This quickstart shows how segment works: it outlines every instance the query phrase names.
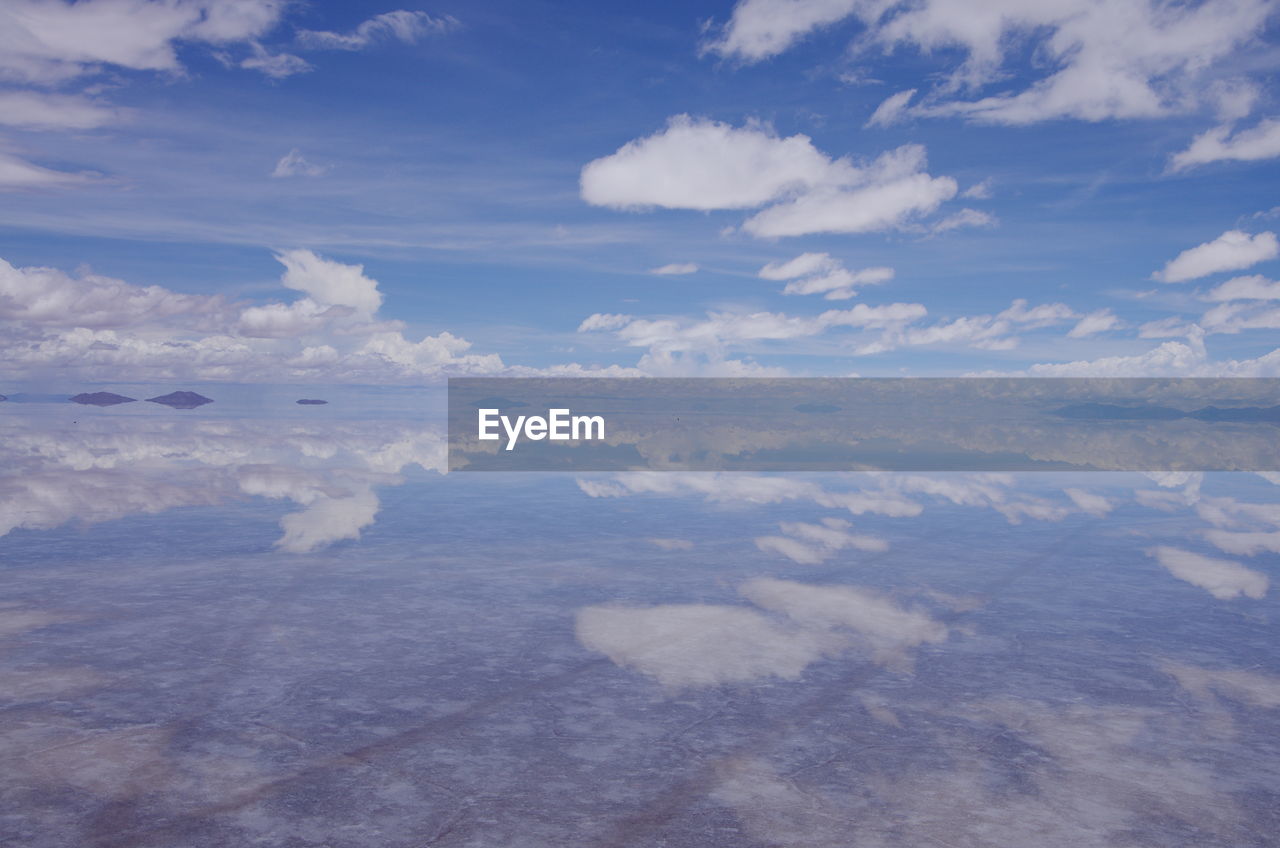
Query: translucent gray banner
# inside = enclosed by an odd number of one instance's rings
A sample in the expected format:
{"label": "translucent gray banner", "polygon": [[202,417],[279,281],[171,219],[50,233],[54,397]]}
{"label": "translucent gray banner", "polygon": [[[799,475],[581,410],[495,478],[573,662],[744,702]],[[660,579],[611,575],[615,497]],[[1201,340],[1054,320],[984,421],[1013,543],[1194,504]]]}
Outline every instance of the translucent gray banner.
{"label": "translucent gray banner", "polygon": [[549,379],[466,378],[449,380],[449,470],[454,471],[996,471],[1083,470],[1128,471],[1280,471],[1280,379],[1033,379],[1029,378],[783,379]]}

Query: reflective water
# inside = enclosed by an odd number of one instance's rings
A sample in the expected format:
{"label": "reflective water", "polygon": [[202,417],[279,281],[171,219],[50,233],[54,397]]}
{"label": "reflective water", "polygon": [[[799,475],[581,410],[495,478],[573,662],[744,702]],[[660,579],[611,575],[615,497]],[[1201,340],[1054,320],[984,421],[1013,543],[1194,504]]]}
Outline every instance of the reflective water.
{"label": "reflective water", "polygon": [[223,402],[188,411],[0,403],[0,844],[19,846],[624,846],[1266,846],[1280,833],[1280,665],[1275,578],[1280,558],[1280,476],[1233,474],[446,474],[443,431],[425,415],[347,417],[340,405],[268,415]]}

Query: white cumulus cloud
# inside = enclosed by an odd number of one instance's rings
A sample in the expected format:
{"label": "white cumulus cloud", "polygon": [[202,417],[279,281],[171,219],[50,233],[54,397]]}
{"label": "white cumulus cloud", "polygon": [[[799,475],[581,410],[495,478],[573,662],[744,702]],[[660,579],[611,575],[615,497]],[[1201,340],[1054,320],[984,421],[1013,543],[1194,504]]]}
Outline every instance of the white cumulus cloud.
{"label": "white cumulus cloud", "polygon": [[807,135],[780,138],[766,127],[754,125],[738,128],[718,122],[681,115],[671,118],[664,131],[629,142],[613,154],[588,163],[581,173],[581,193],[589,204],[619,208],[656,207],[703,210],[755,208],[782,195],[853,177],[854,167],[846,160],[833,160],[815,148]]}
{"label": "white cumulus cloud", "polygon": [[883,552],[889,549],[889,543],[881,538],[865,534],[849,533],[850,523],[842,519],[826,518],[819,524],[799,522],[783,522],[778,526],[785,536],[761,536],[754,540],[756,545],[761,551],[774,552],[801,564],[816,564],[824,561],[846,547],[866,552]]}
{"label": "white cumulus cloud", "polygon": [[765,208],[743,224],[745,232],[767,238],[822,232],[855,233],[898,227],[914,216],[928,214],[956,194],[956,182],[948,177],[932,177],[923,171],[926,164],[924,148],[911,144],[888,152],[862,167],[845,158],[834,159],[817,149],[806,135],[780,137],[766,126],[752,124],[739,128],[723,123],[682,115],[671,118],[666,128],[650,136],[629,142],[613,154],[589,162],[581,171],[581,197],[590,204],[621,209],[664,208],[702,210]]}
{"label": "white cumulus cloud", "polygon": [[[376,281],[365,274],[362,266],[325,259],[308,250],[288,250],[276,256],[285,268],[281,284],[303,294],[290,303],[233,304],[221,297],[178,293],[160,286],[139,286],[88,272],[72,275],[53,268],[18,268],[0,260],[0,374],[7,379],[28,379],[57,370],[65,377],[95,381],[192,379],[278,382],[282,380],[380,383],[434,379],[446,374],[525,373],[520,369],[508,369],[496,354],[471,354],[469,341],[445,332],[415,340],[404,336],[400,323],[380,320],[376,314],[383,300]],[[586,368],[563,365],[563,372],[586,373]]]}
{"label": "white cumulus cloud", "polygon": [[1280,243],[1274,233],[1269,231],[1251,235],[1239,230],[1228,230],[1215,239],[1184,251],[1167,263],[1163,269],[1152,274],[1152,278],[1165,283],[1178,283],[1225,271],[1239,270],[1280,256]]}

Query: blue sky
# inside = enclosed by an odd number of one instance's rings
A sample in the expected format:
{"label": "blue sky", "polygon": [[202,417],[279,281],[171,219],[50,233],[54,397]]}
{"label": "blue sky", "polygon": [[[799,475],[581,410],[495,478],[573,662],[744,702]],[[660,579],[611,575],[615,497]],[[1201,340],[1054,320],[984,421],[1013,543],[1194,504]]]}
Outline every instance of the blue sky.
{"label": "blue sky", "polygon": [[283,3],[272,0],[134,2],[18,0],[0,14],[0,253],[0,321],[5,385],[154,381],[433,383],[453,374],[958,374],[963,373],[1280,375],[1277,200],[1274,5],[1268,2],[1003,4],[937,0],[915,5],[837,0],[763,0],[615,6],[583,3]]}

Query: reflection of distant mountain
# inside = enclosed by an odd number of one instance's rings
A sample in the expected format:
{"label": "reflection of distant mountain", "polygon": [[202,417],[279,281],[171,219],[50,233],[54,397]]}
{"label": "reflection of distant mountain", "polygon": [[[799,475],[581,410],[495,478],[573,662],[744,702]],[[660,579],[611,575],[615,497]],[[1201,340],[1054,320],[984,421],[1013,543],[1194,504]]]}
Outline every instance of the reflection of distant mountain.
{"label": "reflection of distant mountain", "polygon": [[102,406],[109,406],[136,401],[136,399],[113,393],[101,392],[82,393],[69,398],[72,402],[89,405]]}
{"label": "reflection of distant mountain", "polygon": [[7,400],[17,403],[60,403],[69,400],[70,396],[63,394],[33,393],[20,392],[7,397]]}
{"label": "reflection of distant mountain", "polygon": [[176,391],[169,394],[148,399],[148,402],[162,404],[177,409],[192,409],[214,401],[195,392],[185,391]]}
{"label": "reflection of distant mountain", "polygon": [[1155,406],[1127,407],[1109,404],[1093,403],[1083,403],[1060,408],[1053,412],[1061,417],[1079,420],[1119,420],[1124,421],[1193,419],[1203,421],[1242,422],[1280,422],[1280,406],[1262,407],[1239,407],[1223,408],[1211,406],[1188,412],[1169,407]]}

